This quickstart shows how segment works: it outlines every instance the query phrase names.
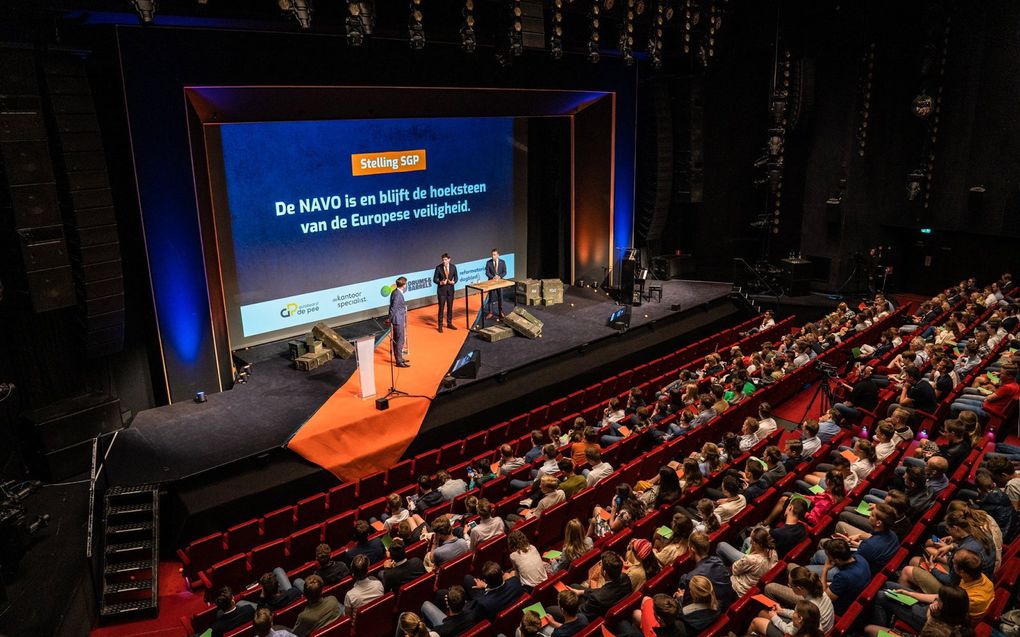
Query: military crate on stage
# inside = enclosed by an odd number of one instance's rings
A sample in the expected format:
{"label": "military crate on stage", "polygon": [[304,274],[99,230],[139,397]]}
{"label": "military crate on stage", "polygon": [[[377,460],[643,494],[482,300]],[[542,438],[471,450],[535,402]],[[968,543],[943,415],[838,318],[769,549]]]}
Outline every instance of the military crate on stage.
{"label": "military crate on stage", "polygon": [[318,352],[312,353],[307,353],[298,357],[294,361],[296,368],[303,371],[309,371],[317,368],[329,361],[333,359],[334,355],[331,349],[323,349]]}
{"label": "military crate on stage", "polygon": [[541,281],[537,279],[525,279],[516,281],[516,303],[520,305],[538,305],[541,301]]}
{"label": "military crate on stage", "polygon": [[558,279],[542,279],[541,291],[542,305],[553,305],[563,302],[563,283]]}
{"label": "military crate on stage", "polygon": [[510,326],[514,332],[531,339],[540,338],[542,334],[542,322],[534,318],[531,314],[519,307],[503,318],[504,323]]}
{"label": "military crate on stage", "polygon": [[288,342],[289,354],[289,359],[294,360],[308,352],[307,345],[304,340],[293,340]]}
{"label": "military crate on stage", "polygon": [[514,336],[514,330],[508,327],[501,325],[494,325],[478,331],[480,337],[483,340],[490,342],[497,342]]}

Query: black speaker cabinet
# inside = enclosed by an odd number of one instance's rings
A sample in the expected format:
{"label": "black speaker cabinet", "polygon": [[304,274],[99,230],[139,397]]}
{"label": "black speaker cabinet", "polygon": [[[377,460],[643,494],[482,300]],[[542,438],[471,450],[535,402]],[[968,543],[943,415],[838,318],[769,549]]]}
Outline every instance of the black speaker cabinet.
{"label": "black speaker cabinet", "polygon": [[475,349],[456,361],[449,375],[454,378],[461,379],[476,379],[480,365],[481,354],[479,349]]}
{"label": "black speaker cabinet", "polygon": [[85,441],[103,433],[109,433],[121,428],[120,404],[118,399],[101,392],[93,392],[54,403],[45,407],[25,412],[20,416],[26,429],[26,438],[34,441],[46,452],[55,451]]}

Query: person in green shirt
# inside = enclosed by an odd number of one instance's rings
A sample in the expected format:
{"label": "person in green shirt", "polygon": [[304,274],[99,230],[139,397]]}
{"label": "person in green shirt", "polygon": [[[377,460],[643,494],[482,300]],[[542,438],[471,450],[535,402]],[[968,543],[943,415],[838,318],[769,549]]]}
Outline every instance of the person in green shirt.
{"label": "person in green shirt", "polygon": [[558,468],[563,474],[563,480],[559,483],[558,488],[564,492],[567,498],[571,497],[577,492],[584,488],[587,484],[586,478],[582,475],[576,474],[574,464],[571,459],[563,458],[558,463]]}

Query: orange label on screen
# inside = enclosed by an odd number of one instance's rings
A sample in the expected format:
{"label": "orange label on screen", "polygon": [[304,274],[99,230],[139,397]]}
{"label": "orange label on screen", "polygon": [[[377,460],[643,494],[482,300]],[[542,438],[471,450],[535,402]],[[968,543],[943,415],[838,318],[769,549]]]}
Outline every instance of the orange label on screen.
{"label": "orange label on screen", "polygon": [[353,176],[359,176],[402,172],[421,171],[426,169],[426,149],[419,150],[387,151],[355,154],[351,154],[352,172]]}

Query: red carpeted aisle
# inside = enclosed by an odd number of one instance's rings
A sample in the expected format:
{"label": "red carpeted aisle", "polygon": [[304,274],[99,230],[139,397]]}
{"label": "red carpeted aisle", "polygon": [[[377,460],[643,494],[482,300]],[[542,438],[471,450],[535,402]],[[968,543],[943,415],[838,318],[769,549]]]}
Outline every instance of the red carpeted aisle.
{"label": "red carpeted aisle", "polygon": [[[395,464],[417,434],[443,377],[449,369],[469,334],[465,326],[465,311],[462,299],[456,299],[454,321],[457,331],[446,330],[441,334],[436,331],[436,305],[430,305],[408,313],[408,340],[410,368],[396,368],[396,387],[402,391],[419,397],[397,397],[391,400],[389,410],[377,411],[374,399],[361,400],[359,374],[355,374],[305,423],[288,444],[289,448],[345,480],[352,481]],[[390,385],[389,340],[377,347],[374,359],[377,395],[384,395]],[[477,296],[471,296],[471,315],[477,312],[480,301]]]}
{"label": "red carpeted aisle", "polygon": [[805,411],[815,394],[817,383],[813,383],[800,391],[774,410],[773,416],[785,419],[800,425],[804,419],[817,418],[822,414],[823,400],[821,394],[816,398],[805,416]]}

